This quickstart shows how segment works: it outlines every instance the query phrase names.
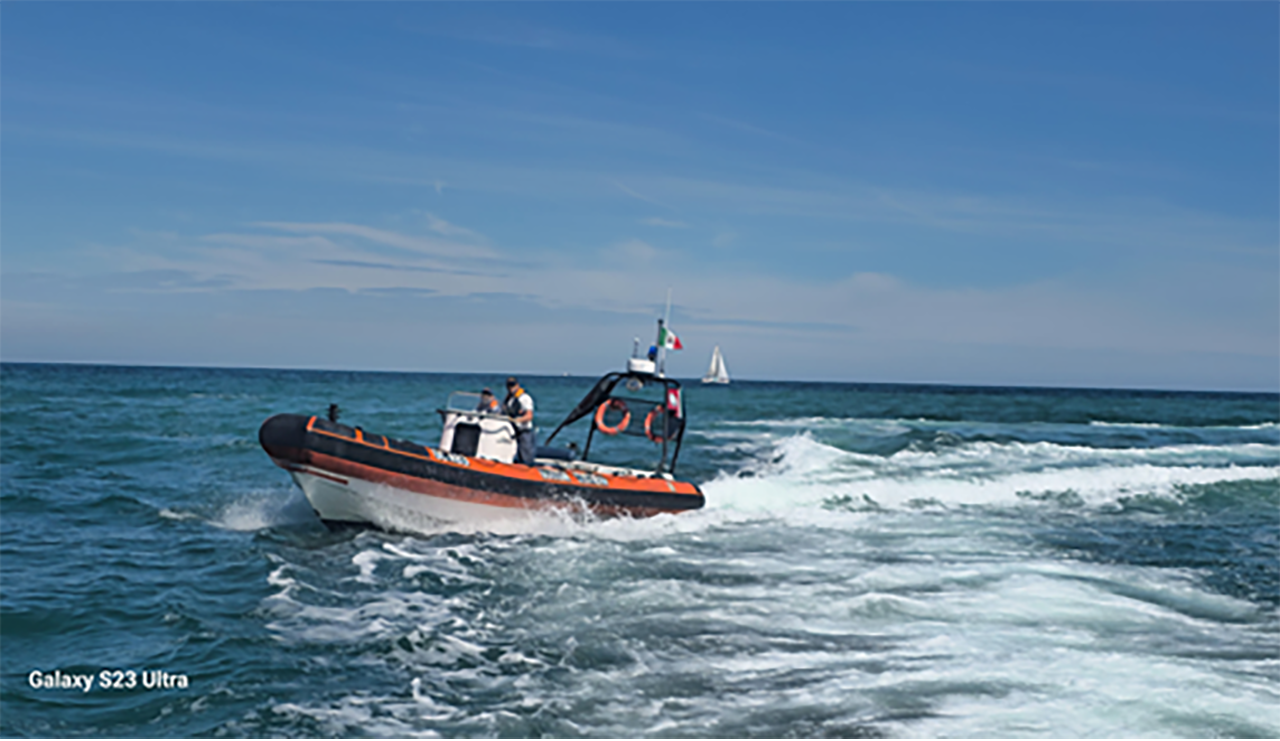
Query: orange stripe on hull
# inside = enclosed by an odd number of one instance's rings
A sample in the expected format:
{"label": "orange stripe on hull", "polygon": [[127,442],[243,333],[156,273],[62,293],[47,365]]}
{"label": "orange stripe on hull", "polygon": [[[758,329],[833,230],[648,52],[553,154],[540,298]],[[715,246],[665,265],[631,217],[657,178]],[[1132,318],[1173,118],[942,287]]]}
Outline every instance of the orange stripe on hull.
{"label": "orange stripe on hull", "polygon": [[[402,474],[313,451],[307,451],[312,465],[336,473],[428,496],[512,509],[576,509],[581,504],[571,499],[527,498],[463,487],[431,479]],[[634,516],[650,516],[666,512],[675,513],[685,510],[593,504],[586,501],[586,506],[595,513],[607,516],[626,514]],[[540,481],[540,477],[533,469],[529,475],[511,477]],[[493,463],[493,465],[507,468],[509,464]],[[320,473],[311,469],[312,474]]]}

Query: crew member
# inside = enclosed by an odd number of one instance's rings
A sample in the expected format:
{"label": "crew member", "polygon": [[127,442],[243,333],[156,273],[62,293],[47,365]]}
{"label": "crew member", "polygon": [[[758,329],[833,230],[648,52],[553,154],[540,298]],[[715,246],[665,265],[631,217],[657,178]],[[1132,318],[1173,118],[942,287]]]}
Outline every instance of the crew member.
{"label": "crew member", "polygon": [[506,382],[508,393],[503,405],[504,413],[513,418],[516,429],[517,455],[516,462],[533,466],[535,459],[535,440],[533,420],[534,402],[531,396],[521,387],[516,377],[509,377]]}
{"label": "crew member", "polygon": [[490,414],[501,414],[499,405],[491,390],[486,387],[481,391],[479,402],[475,411]]}

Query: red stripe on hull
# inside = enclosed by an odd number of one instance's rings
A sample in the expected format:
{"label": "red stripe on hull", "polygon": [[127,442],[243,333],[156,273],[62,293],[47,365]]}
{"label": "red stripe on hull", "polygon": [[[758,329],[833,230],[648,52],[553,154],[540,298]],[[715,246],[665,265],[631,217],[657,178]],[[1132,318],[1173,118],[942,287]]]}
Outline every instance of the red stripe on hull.
{"label": "red stripe on hull", "polygon": [[281,462],[275,459],[276,464],[287,470],[305,473],[323,478],[347,486],[350,482],[346,479],[331,475],[323,471],[310,469],[295,465]]}

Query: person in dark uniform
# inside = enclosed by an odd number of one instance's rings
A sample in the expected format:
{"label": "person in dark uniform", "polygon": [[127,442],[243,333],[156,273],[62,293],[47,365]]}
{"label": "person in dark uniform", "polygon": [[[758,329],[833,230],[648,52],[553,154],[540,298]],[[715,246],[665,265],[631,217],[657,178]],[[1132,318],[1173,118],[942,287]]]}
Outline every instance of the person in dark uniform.
{"label": "person in dark uniform", "polygon": [[528,465],[534,465],[536,447],[533,421],[534,405],[532,397],[520,386],[517,377],[507,378],[506,385],[508,393],[503,405],[503,412],[512,418],[516,428],[517,451],[516,462]]}

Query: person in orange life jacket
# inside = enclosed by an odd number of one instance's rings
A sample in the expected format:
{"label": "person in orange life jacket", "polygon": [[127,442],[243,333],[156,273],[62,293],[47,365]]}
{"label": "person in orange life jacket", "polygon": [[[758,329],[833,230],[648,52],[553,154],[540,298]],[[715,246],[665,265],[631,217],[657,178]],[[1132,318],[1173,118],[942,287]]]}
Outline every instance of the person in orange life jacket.
{"label": "person in orange life jacket", "polygon": [[491,414],[501,414],[499,405],[490,388],[484,388],[481,392],[479,402],[475,411]]}
{"label": "person in orange life jacket", "polygon": [[517,453],[516,462],[533,466],[535,458],[535,439],[533,422],[534,404],[532,397],[519,385],[517,377],[509,377],[506,382],[508,393],[503,405],[503,412],[514,419],[516,430]]}

